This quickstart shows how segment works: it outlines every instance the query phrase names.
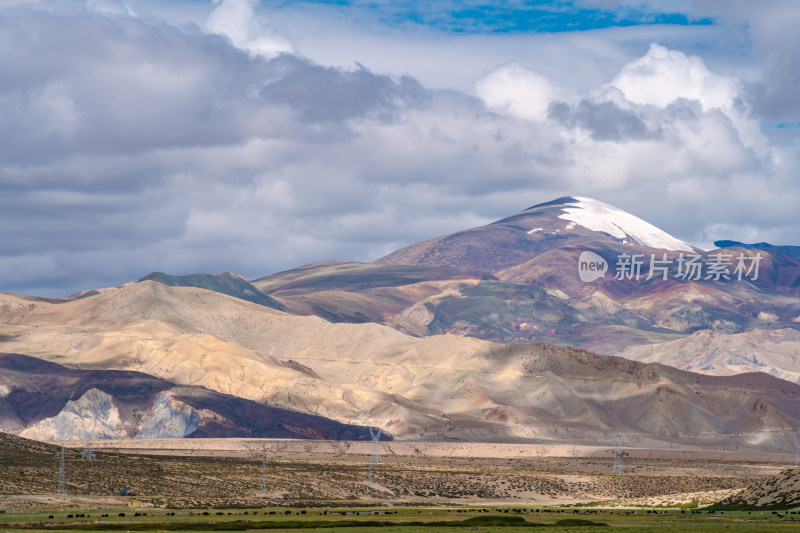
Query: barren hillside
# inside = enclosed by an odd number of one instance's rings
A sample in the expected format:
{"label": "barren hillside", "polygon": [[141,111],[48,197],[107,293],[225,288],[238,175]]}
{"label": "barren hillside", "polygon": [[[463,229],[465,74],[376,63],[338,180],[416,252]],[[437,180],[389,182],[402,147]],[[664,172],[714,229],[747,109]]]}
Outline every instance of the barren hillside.
{"label": "barren hillside", "polygon": [[166,286],[148,280],[68,302],[35,301],[10,295],[0,296],[0,350],[36,356],[77,368],[135,370],[180,384],[202,385],[213,390],[349,422],[379,425],[398,438],[453,438],[469,440],[542,439],[590,439],[614,433],[628,433],[633,438],[721,446],[735,445],[786,448],[786,434],[761,432],[765,428],[788,428],[800,426],[800,387],[762,374],[722,377],[702,376],[662,366],[545,345],[503,345],[452,335],[414,338],[377,324],[332,324],[316,317],[298,317],[203,289]]}

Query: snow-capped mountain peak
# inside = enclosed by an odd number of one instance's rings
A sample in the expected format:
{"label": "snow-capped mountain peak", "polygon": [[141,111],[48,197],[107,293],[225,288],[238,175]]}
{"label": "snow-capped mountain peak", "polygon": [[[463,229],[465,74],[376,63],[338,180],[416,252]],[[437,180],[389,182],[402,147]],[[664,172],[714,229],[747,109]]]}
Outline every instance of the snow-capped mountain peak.
{"label": "snow-capped mountain peak", "polygon": [[573,197],[572,201],[565,203],[564,212],[558,218],[577,224],[593,231],[602,232],[618,239],[629,240],[640,245],[652,248],[669,250],[694,251],[694,247],[685,242],[678,239],[645,221],[627,212],[605,203],[594,199],[583,197]]}

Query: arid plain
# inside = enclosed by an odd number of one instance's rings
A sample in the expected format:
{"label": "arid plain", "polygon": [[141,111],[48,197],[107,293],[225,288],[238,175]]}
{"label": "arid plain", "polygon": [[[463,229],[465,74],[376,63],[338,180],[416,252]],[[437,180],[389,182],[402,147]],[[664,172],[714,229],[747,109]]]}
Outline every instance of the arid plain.
{"label": "arid plain", "polygon": [[[371,442],[260,439],[142,439],[34,444],[9,436],[4,439],[5,458],[2,462],[2,509],[76,508],[133,504],[149,507],[187,508],[214,507],[255,507],[271,504],[333,505],[338,503],[386,505],[509,505],[562,506],[587,505],[611,508],[696,508],[709,505],[784,471],[793,458],[782,454],[765,455],[747,451],[712,452],[704,450],[624,448],[624,475],[612,474],[615,450],[607,446],[575,446],[555,445],[532,445],[489,443],[381,442],[379,463],[373,464],[373,481],[369,483]],[[65,461],[66,495],[56,495],[59,467],[59,444],[67,445]],[[87,460],[82,452],[89,447],[95,452],[93,460]],[[121,497],[118,492],[124,487],[136,496]]]}

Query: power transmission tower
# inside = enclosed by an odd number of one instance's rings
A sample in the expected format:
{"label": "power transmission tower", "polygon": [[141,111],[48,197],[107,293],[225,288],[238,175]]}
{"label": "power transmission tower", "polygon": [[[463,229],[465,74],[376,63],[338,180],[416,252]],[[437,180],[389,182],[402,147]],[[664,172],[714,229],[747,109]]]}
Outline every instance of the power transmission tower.
{"label": "power transmission tower", "polygon": [[97,418],[95,417],[92,424],[92,430],[87,441],[87,446],[84,448],[82,456],[82,461],[91,461],[95,459],[93,447],[93,440],[96,433],[97,427]]}
{"label": "power transmission tower", "polygon": [[614,462],[612,470],[612,474],[624,474],[623,463],[623,459],[624,453],[622,449],[625,439],[625,435],[611,435],[612,444],[614,448]]}
{"label": "power transmission tower", "polygon": [[369,429],[372,439],[372,444],[369,467],[369,483],[372,484],[374,480],[374,466],[381,462],[381,447],[380,443],[381,429],[369,427]]}
{"label": "power transmission tower", "polygon": [[262,465],[261,488],[261,494],[262,496],[266,496],[266,468],[267,464],[266,460],[266,456],[265,455],[262,459]]}
{"label": "power transmission tower", "polygon": [[794,440],[796,447],[795,467],[796,465],[797,467],[799,463],[800,465],[800,434],[796,430],[790,432]]}
{"label": "power transmission tower", "polygon": [[62,445],[60,453],[60,467],[59,476],[58,495],[66,495],[65,467],[65,447],[66,446]]}
{"label": "power transmission tower", "polygon": [[577,477],[577,459],[576,448],[575,444],[573,444],[572,451],[572,477],[575,478]]}

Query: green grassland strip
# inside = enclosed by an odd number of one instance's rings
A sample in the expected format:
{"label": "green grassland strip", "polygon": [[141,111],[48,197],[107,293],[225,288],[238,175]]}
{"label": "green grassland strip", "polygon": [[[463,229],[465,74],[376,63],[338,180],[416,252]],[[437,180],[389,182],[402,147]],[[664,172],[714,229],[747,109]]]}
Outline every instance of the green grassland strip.
{"label": "green grassland strip", "polygon": [[53,525],[37,524],[13,525],[17,529],[97,531],[151,531],[155,526],[162,531],[236,531],[286,529],[349,528],[420,527],[430,528],[445,527],[551,527],[576,527],[587,526],[604,527],[608,524],[580,519],[564,519],[551,524],[544,524],[529,522],[521,517],[474,517],[466,520],[446,521],[411,521],[407,522],[366,520],[312,521],[246,521],[242,520],[219,522],[186,522],[160,523],[148,522],[136,523],[70,524]]}

